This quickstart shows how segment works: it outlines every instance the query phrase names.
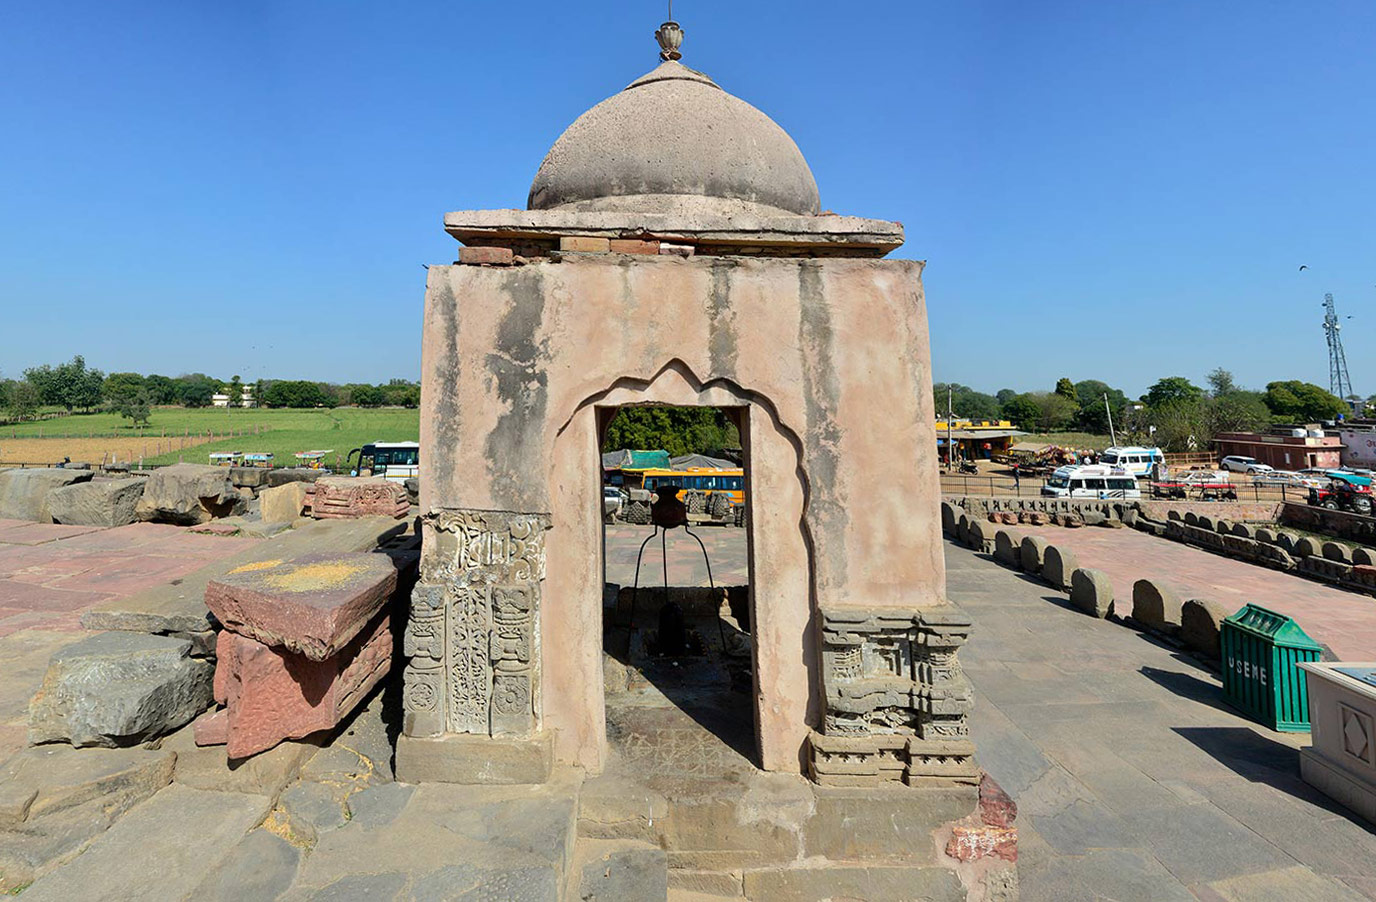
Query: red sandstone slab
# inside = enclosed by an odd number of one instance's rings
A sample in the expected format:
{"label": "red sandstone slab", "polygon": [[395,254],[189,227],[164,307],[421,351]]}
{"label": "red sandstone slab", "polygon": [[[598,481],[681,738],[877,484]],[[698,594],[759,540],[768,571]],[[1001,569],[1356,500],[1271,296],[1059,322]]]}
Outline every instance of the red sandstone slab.
{"label": "red sandstone slab", "polygon": [[0,606],[7,608],[17,608],[27,612],[55,612],[78,611],[115,596],[109,593],[67,590],[9,580],[0,580]]}
{"label": "red sandstone slab", "polygon": [[67,540],[69,546],[88,551],[128,551],[136,549],[143,551],[150,548],[156,552],[164,552],[170,540],[185,532],[185,528],[169,524],[149,523],[136,523],[91,533]]}
{"label": "red sandstone slab", "polygon": [[6,518],[0,518],[0,531],[14,527],[21,526],[29,524],[34,521],[29,521]]}
{"label": "red sandstone slab", "polygon": [[316,661],[324,661],[342,648],[385,606],[397,584],[396,566],[387,555],[364,553],[315,553],[284,561],[264,561],[239,567],[207,585],[204,602],[225,628],[270,646],[280,646]]}
{"label": "red sandstone slab", "polygon": [[58,524],[28,523],[24,525],[0,530],[0,544],[19,545],[38,545],[70,538],[93,532],[100,531],[101,527],[67,525]]}
{"label": "red sandstone slab", "polygon": [[47,632],[80,632],[84,631],[80,624],[81,610],[66,612],[29,611],[0,620],[0,639],[24,630],[35,629]]}
{"label": "red sandstone slab", "polygon": [[[363,630],[343,650],[321,662],[278,648],[273,648],[225,629],[217,640],[217,663],[214,681],[216,700],[227,707],[226,751],[230,759],[239,759],[268,750],[287,738],[301,738],[336,726],[390,670],[393,641],[389,616],[384,612]],[[218,725],[206,724],[207,740],[212,737]]]}
{"label": "red sandstone slab", "polygon": [[45,584],[56,588],[105,592],[119,596],[125,596],[169,582],[203,566],[200,560],[157,556],[146,554],[105,557],[94,566],[72,575],[59,577]]}

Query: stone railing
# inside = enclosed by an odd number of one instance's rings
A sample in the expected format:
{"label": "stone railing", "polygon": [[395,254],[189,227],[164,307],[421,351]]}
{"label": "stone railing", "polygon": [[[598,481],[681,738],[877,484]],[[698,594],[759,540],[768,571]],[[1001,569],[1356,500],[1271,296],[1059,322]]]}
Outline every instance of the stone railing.
{"label": "stone railing", "polygon": [[1356,542],[1376,544],[1376,518],[1338,510],[1330,510],[1305,504],[1285,503],[1279,513],[1278,520],[1284,526],[1330,535]]}

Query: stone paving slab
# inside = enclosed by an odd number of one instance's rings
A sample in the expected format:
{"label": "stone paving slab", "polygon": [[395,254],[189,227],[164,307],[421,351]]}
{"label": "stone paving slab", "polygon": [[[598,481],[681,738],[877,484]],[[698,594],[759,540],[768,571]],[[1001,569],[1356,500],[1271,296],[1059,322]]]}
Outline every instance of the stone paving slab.
{"label": "stone paving slab", "polygon": [[21,526],[16,526],[0,529],[0,545],[39,545],[71,538],[100,530],[101,527],[35,523],[27,523]]}
{"label": "stone paving slab", "polygon": [[[669,586],[704,586],[709,584],[702,548],[680,528],[669,530],[663,541],[657,536],[646,545],[641,562],[640,585],[658,588],[664,584],[664,553],[667,549]],[[712,579],[716,586],[743,585],[748,582],[748,561],[746,529],[716,526],[693,526],[693,534],[702,539],[710,562]],[[652,526],[605,525],[605,563],[606,581],[626,586],[632,585],[635,575],[637,552],[642,542],[653,535]]]}
{"label": "stone paving slab", "polygon": [[977,696],[971,724],[979,761],[1018,803],[1022,900],[1174,899],[1239,900],[1376,898],[1376,836],[1369,825],[1299,780],[1298,748],[1307,745],[1308,735],[1273,733],[1241,717],[1222,700],[1219,679],[1189,656],[1121,624],[1095,619],[1068,608],[1063,597],[968,550],[947,545],[948,595],[974,619],[973,636],[960,655]]}
{"label": "stone paving slab", "polygon": [[185,900],[267,814],[271,801],[265,796],[191,789],[174,784],[124,815],[77,858],[34,882],[22,895],[26,902],[68,902],[79,899],[138,900]]}
{"label": "stone paving slab", "polygon": [[1165,577],[1181,588],[1183,598],[1205,598],[1235,610],[1251,602],[1294,617],[1311,637],[1329,647],[1342,660],[1366,660],[1376,648],[1376,598],[1328,586],[1315,581],[1217,555],[1197,548],[1132,529],[1080,528],[1018,526],[1025,535],[1038,535],[1051,543],[1074,550],[1081,566],[1101,570],[1110,576],[1116,599],[1127,599],[1127,608],[1118,607],[1119,615],[1130,613],[1132,586],[1137,579]]}
{"label": "stone paving slab", "polygon": [[324,833],[301,867],[299,877],[282,902],[322,902],[339,899],[392,900],[469,898],[510,900],[514,902],[557,902],[572,861],[576,814],[576,780],[567,773],[557,774],[550,783],[536,786],[487,787],[426,784],[417,787],[373,788],[376,799],[360,799],[359,813],[344,826]]}

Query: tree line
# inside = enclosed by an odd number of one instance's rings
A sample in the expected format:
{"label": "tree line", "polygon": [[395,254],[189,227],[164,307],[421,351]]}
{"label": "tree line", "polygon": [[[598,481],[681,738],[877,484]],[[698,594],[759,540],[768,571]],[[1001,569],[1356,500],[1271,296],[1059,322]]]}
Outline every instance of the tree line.
{"label": "tree line", "polygon": [[1153,442],[1166,450],[1181,451],[1205,447],[1220,432],[1264,430],[1271,425],[1330,421],[1352,412],[1352,405],[1317,385],[1297,380],[1270,381],[1263,392],[1240,387],[1230,372],[1220,367],[1207,375],[1207,386],[1198,386],[1182,375],[1159,378],[1141,397],[1132,400],[1123,391],[1098,380],[1073,381],[1067,377],[1060,378],[1051,391],[1018,392],[1007,388],[991,395],[954,382],[934,385],[935,408],[939,417],[948,413],[948,403],[956,416],[977,421],[1005,419],[1030,432],[1082,431],[1099,435],[1109,435],[1109,416],[1121,438]]}
{"label": "tree line", "polygon": [[161,406],[211,407],[217,394],[227,395],[231,406],[241,406],[246,390],[253,406],[289,408],[330,408],[341,406],[381,407],[386,406],[418,407],[420,391],[418,383],[396,378],[378,385],[359,383],[340,384],[303,380],[263,379],[254,384],[244,382],[238,374],[227,381],[199,373],[170,376],[129,372],[110,373],[88,366],[83,356],[79,355],[64,363],[26,368],[21,379],[0,379],[0,408],[11,422],[32,419],[48,408],[74,413],[117,412],[139,424],[147,424],[154,408]]}

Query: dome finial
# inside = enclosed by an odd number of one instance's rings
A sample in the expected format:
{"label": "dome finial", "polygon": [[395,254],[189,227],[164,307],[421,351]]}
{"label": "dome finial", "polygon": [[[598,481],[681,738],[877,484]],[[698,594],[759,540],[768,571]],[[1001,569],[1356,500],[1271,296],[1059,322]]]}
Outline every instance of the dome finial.
{"label": "dome finial", "polygon": [[669,1],[669,20],[662,24],[654,36],[661,47],[660,58],[665,61],[678,61],[682,55],[679,49],[682,44],[684,33],[678,22],[673,21],[672,10],[672,0]]}

